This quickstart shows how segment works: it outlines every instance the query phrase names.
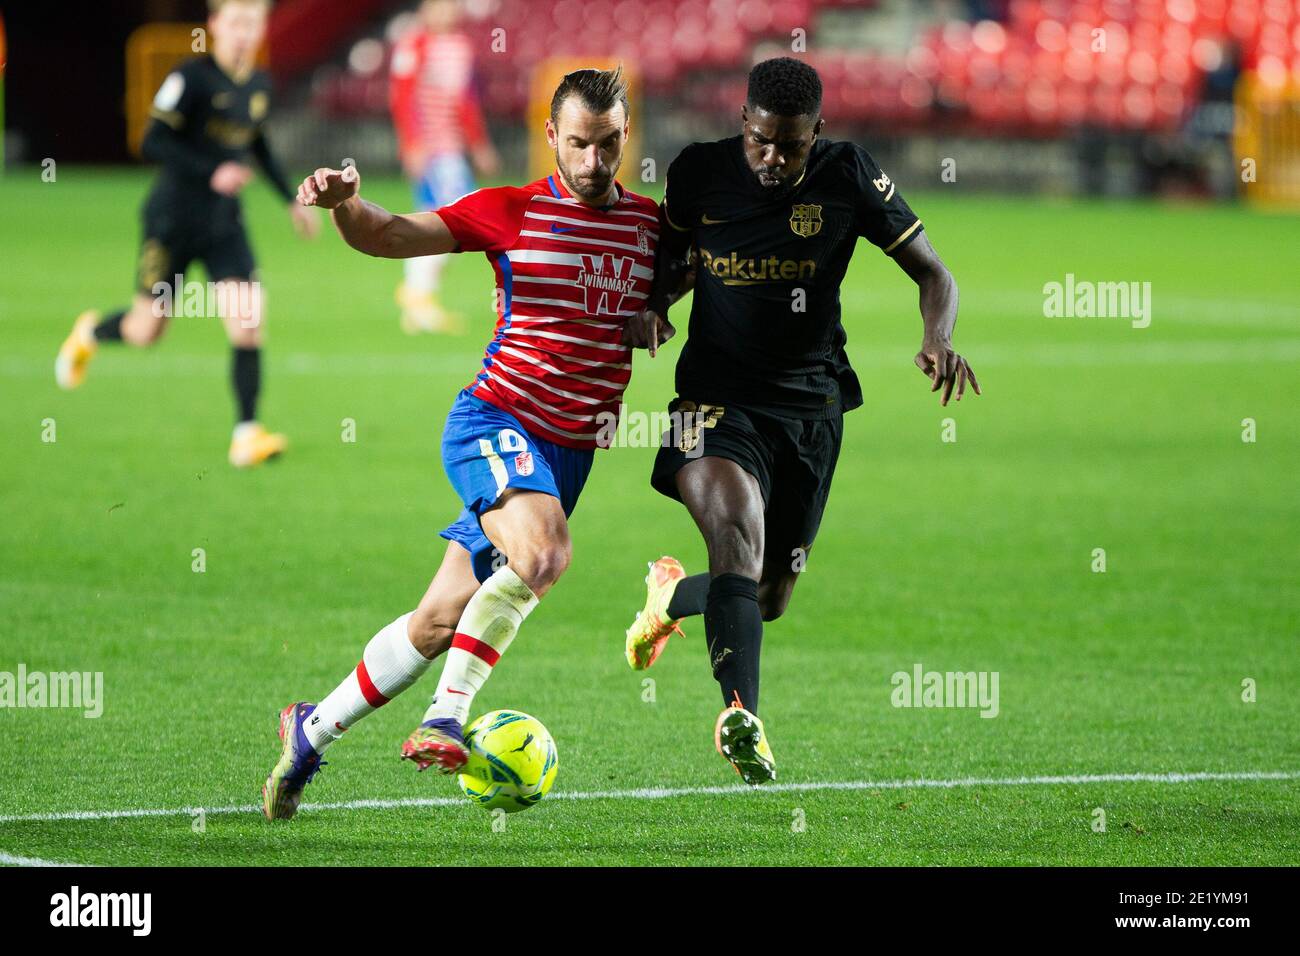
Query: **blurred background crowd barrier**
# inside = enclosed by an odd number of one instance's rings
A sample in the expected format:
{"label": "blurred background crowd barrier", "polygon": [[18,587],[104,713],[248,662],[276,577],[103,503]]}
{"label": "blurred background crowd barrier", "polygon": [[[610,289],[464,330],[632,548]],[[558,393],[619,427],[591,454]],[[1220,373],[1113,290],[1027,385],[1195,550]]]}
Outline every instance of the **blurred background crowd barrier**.
{"label": "blurred background crowd barrier", "polygon": [[[547,162],[538,127],[556,75],[577,65],[624,63],[635,79],[635,147],[621,178],[657,180],[682,144],[737,133],[747,69],[754,62],[777,54],[803,57],[823,75],[828,135],[864,143],[899,181],[921,187],[956,180],[965,187],[1001,191],[1122,196],[1150,194],[1237,198],[1278,206],[1300,206],[1300,0],[615,0],[463,0],[457,29],[472,41],[476,92],[509,179],[544,172]],[[420,22],[416,0],[280,0],[272,11],[265,60],[276,85],[272,140],[295,171],[352,158],[364,169],[397,170],[398,156],[389,105],[389,71],[396,41]],[[77,159],[124,160],[137,142],[153,92],[176,60],[191,53],[193,32],[206,16],[203,2],[124,0],[94,7],[113,21],[77,41],[93,48],[86,71],[67,59],[51,74],[48,61],[38,82],[54,86],[29,97],[17,84],[30,81],[39,51],[55,48],[39,28],[65,33],[74,26],[56,11],[23,10],[9,29],[9,113],[5,143],[8,162],[34,162],[56,153],[60,125],[99,109],[109,115],[88,120],[103,143],[76,143]]]}

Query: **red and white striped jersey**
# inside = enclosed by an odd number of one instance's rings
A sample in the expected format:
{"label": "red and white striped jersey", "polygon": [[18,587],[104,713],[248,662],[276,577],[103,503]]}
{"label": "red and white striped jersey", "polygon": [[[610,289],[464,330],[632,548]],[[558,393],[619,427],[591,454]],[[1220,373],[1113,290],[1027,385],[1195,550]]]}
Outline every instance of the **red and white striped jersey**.
{"label": "red and white striped jersey", "polygon": [[614,429],[601,427],[616,420],[631,371],[631,350],[621,343],[624,324],[643,307],[649,292],[658,237],[657,203],[617,186],[618,198],[610,207],[594,208],[571,196],[557,173],[524,187],[484,188],[436,211],[459,242],[459,251],[484,251],[496,273],[498,321],[479,374],[466,388],[474,395],[514,415],[538,437],[569,447],[588,449],[599,447]]}
{"label": "red and white striped jersey", "polygon": [[389,100],[402,156],[415,149],[433,156],[451,153],[464,153],[467,147],[477,146],[486,140],[486,128],[473,83],[474,55],[470,39],[462,33],[434,33],[420,29],[405,35],[396,43],[390,66]]}

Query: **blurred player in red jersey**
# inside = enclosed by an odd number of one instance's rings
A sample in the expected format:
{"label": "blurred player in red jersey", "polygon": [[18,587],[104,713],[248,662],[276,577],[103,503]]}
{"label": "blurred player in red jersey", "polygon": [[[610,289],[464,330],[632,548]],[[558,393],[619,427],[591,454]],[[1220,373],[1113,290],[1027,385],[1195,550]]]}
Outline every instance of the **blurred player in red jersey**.
{"label": "blurred player in red jersey", "polygon": [[[488,178],[496,175],[500,162],[490,141],[474,87],[474,52],[470,39],[457,29],[461,11],[459,0],[423,0],[419,12],[421,26],[402,37],[396,44],[390,70],[390,102],[403,169],[413,185],[416,207],[427,212],[459,199],[476,188],[466,151],[477,173]],[[445,310],[438,297],[441,273],[447,261],[444,254],[406,259],[404,281],[396,290],[403,330],[410,334],[464,330],[462,318]]]}
{"label": "blurred player in red jersey", "polygon": [[292,702],[281,714],[282,753],[263,788],[264,814],[271,819],[291,818],[326,749],[351,726],[412,685],[440,653],[448,654],[433,701],[401,752],[420,767],[452,774],[466,763],[463,729],[474,697],[523,623],[566,569],[572,553],[567,522],[589,473],[597,446],[610,444],[608,426],[617,416],[631,372],[632,349],[622,341],[627,323],[647,302],[659,233],[658,209],[654,200],[628,192],[616,180],[629,130],[626,84],[620,71],[579,70],[566,76],[554,94],[545,131],[557,165],[553,174],[523,187],[484,188],[436,211],[397,216],[361,198],[357,168],[318,170],[299,187],[300,202],[333,210],[333,221],[348,244],[370,255],[395,258],[478,251],[485,253],[495,272],[498,321],[478,371],[456,398],[443,430],[442,464],[465,508],[442,534],[449,542],[443,561],[417,608],[386,625],[366,645],[359,665],[320,703]]}

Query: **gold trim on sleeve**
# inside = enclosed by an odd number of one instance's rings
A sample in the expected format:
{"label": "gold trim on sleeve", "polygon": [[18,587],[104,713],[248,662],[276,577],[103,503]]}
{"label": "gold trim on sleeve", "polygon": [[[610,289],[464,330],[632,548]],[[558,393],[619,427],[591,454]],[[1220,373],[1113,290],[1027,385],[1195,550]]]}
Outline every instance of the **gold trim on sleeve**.
{"label": "gold trim on sleeve", "polygon": [[910,236],[922,225],[922,220],[918,220],[897,238],[893,243],[883,250],[887,254],[891,252]]}

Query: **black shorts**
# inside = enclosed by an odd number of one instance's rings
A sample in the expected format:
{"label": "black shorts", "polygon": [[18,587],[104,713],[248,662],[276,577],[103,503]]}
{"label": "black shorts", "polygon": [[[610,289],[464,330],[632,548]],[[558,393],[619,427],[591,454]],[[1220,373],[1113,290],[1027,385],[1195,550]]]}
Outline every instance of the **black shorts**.
{"label": "black shorts", "polygon": [[255,278],[256,266],[237,200],[230,200],[204,205],[202,216],[186,205],[184,198],[155,193],[146,203],[142,212],[142,239],[136,271],[136,288],[139,293],[153,296],[155,285],[160,282],[172,283],[174,275],[183,275],[194,260],[202,261],[210,281],[230,279],[246,280]]}
{"label": "black shorts", "polygon": [[712,406],[678,398],[668,406],[674,425],[665,435],[654,464],[650,485],[663,495],[681,501],[676,484],[677,471],[700,457],[718,457],[734,461],[759,482],[765,510],[765,559],[783,562],[796,559],[795,549],[809,550],[816,536],[828,498],[842,440],[843,415],[825,419],[798,419],[775,415],[750,405]]}

